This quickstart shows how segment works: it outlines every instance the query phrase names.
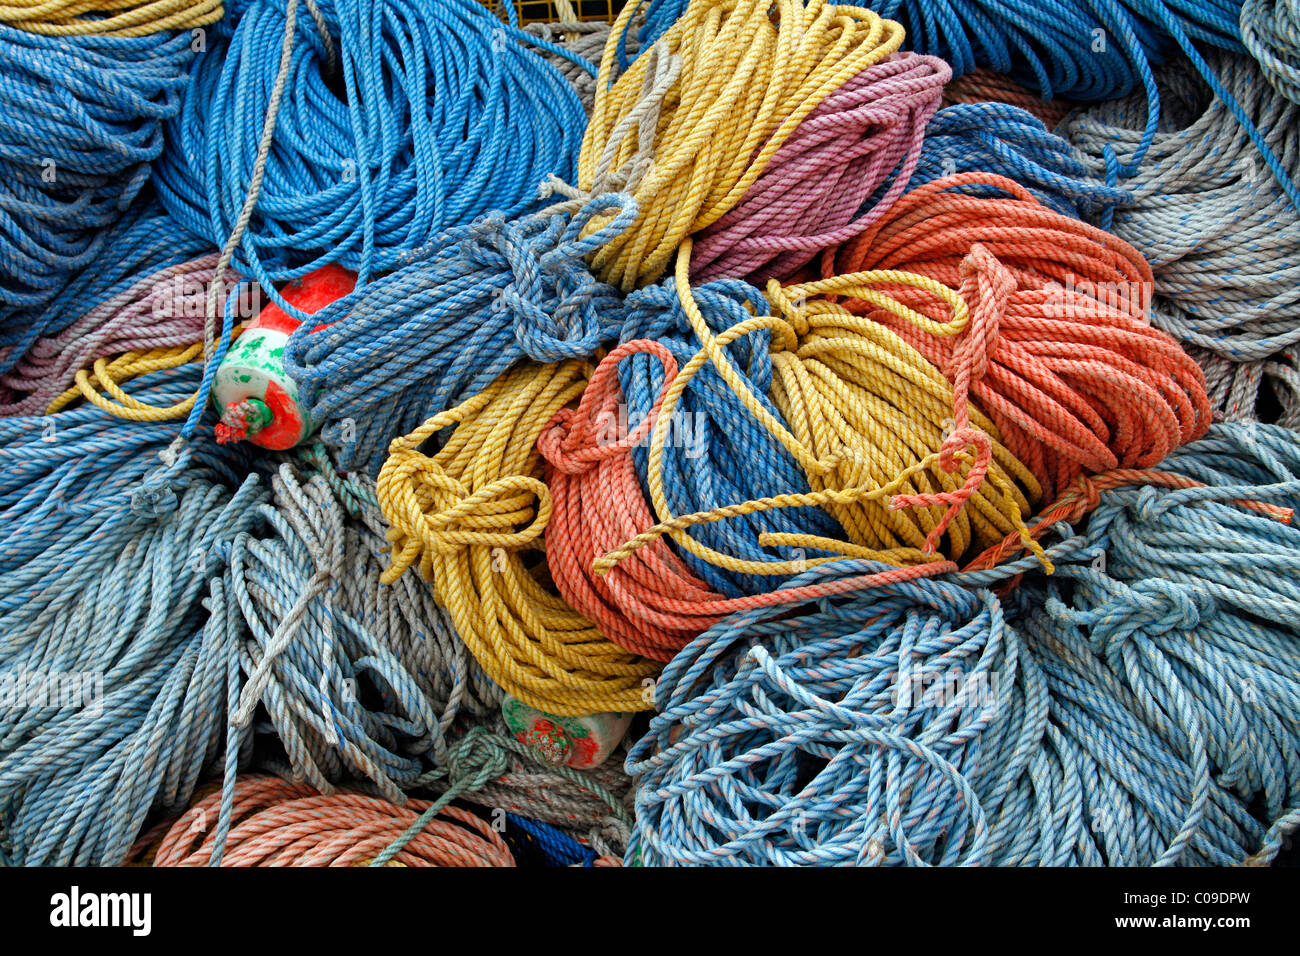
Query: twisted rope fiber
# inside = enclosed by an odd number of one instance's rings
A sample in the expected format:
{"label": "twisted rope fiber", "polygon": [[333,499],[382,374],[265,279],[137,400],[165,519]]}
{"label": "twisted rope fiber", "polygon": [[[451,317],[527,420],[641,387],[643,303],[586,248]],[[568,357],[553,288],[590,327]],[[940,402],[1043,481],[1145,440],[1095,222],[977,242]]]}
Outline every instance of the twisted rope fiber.
{"label": "twisted rope fiber", "polygon": [[[306,785],[289,783],[270,776],[252,774],[240,776],[235,786],[232,822],[220,866],[364,866],[428,806],[428,801],[412,800],[400,807],[381,799],[344,790],[322,795]],[[393,858],[391,866],[515,866],[510,849],[490,824],[459,808],[447,807]],[[216,835],[207,822],[216,813],[221,797],[216,793],[197,803],[173,824],[158,850],[153,866],[201,866],[213,863]]]}
{"label": "twisted rope fiber", "polygon": [[[628,771],[639,776],[637,829],[627,862],[769,864],[968,862],[1107,865],[1268,862],[1299,818],[1287,800],[1294,776],[1294,668],[1282,663],[1294,654],[1294,638],[1271,625],[1295,589],[1275,568],[1291,559],[1275,547],[1296,533],[1283,519],[1296,503],[1297,438],[1281,429],[1215,427],[1208,437],[1173,454],[1171,464],[1197,477],[1149,476],[1173,489],[1097,487],[1086,505],[1099,505],[1086,538],[1071,534],[1048,551],[1060,572],[1013,590],[1011,619],[985,587],[1037,567],[1032,559],[960,577],[966,587],[936,580],[912,582],[812,605],[793,617],[774,608],[731,616],[679,654],[661,676],[652,731],[629,752]],[[1044,611],[1043,582],[1108,580],[1100,594],[1109,601],[1077,612],[1054,596]],[[862,561],[817,567],[792,584],[861,571]],[[1168,515],[1195,516],[1193,535],[1165,532]],[[1198,628],[1196,649],[1166,643],[1179,627]],[[1118,572],[1115,525],[1147,525],[1125,541]],[[1232,686],[1251,687],[1254,725],[1233,721],[1252,714]],[[1116,487],[1147,479],[1142,473],[1117,474]],[[1210,632],[1199,629],[1217,600],[1220,609]],[[1262,551],[1239,534],[1246,529],[1270,545]],[[988,668],[999,642],[1008,665]],[[1095,571],[1100,549],[1109,552],[1107,572]],[[1267,828],[1247,811],[1262,804]],[[1080,638],[1080,623],[1105,634]],[[1099,516],[1111,533],[1092,537]],[[1233,570],[1226,581],[1217,572],[1225,559]],[[1212,546],[1187,544],[1209,533]]]}
{"label": "twisted rope fiber", "polygon": [[[392,440],[479,393],[515,364],[527,358],[544,363],[592,356],[599,346],[617,338],[623,307],[615,289],[596,281],[581,259],[630,224],[637,207],[627,196],[613,194],[596,198],[576,209],[564,204],[517,221],[496,215],[439,234],[421,259],[324,308],[293,334],[285,350],[285,365],[325,440],[338,448],[341,469],[365,468],[377,475]],[[579,233],[602,212],[614,215],[608,224],[582,239]]]}
{"label": "twisted rope fiber", "polygon": [[[916,291],[900,290],[897,297],[928,315],[918,319],[868,303],[849,307],[888,326],[933,362],[995,422],[1010,452],[1027,465],[1050,495],[1084,472],[1155,465],[1176,447],[1203,434],[1211,418],[1201,370],[1171,338],[1146,322],[1153,273],[1135,249],[1108,233],[1045,208],[1012,181],[988,174],[962,174],[933,182],[908,193],[879,224],[833,256],[837,271],[890,268],[920,273],[958,291],[972,309],[968,326],[937,316]],[[993,186],[1003,197],[970,196],[959,191],[968,184]]]}
{"label": "twisted rope fiber", "polygon": [[224,12],[221,0],[96,0],[6,0],[0,7],[0,21],[24,31],[49,36],[103,35],[140,37],[172,30],[187,30],[206,26],[219,20]]}
{"label": "twisted rope fiber", "polygon": [[[134,409],[119,385],[126,378],[201,358],[204,322],[203,318],[208,284],[215,279],[216,253],[147,274],[123,291],[99,303],[58,334],[36,340],[10,372],[0,376],[0,385],[19,399],[0,404],[0,415],[9,416],[55,412],[81,397],[120,417],[183,418],[190,412],[194,395],[171,410]],[[110,398],[102,398],[99,387],[108,392]]]}
{"label": "twisted rope fiber", "polygon": [[[739,394],[728,386],[712,363],[705,363],[681,392],[662,458],[664,496],[673,514],[689,514],[785,492],[809,493],[808,479],[792,454],[748,412]],[[776,563],[801,556],[799,552],[758,543],[767,531],[844,540],[845,532],[825,509],[811,506],[739,514],[726,521],[693,525],[686,532],[709,549],[752,562]],[[629,296],[622,340],[651,339],[670,350],[679,368],[696,356],[700,346],[672,281],[640,289]],[[770,310],[759,290],[735,280],[721,280],[691,289],[699,316],[714,335]],[[618,363],[619,390],[626,404],[614,425],[626,418],[629,431],[645,420],[669,383],[661,359],[634,351]],[[721,347],[751,384],[752,395],[778,420],[782,416],[768,397],[772,381],[771,330],[759,326]],[[676,552],[691,571],[719,593],[728,597],[772,591],[786,576],[778,573],[746,574],[711,563],[685,548]],[[649,441],[630,442],[635,471],[644,490],[649,462]],[[820,557],[825,551],[808,548],[805,553]]]}
{"label": "twisted rope fiber", "polygon": [[[24,865],[115,865],[125,857],[151,809],[183,808],[201,777],[220,765],[223,748],[232,777],[243,741],[227,739],[223,712],[239,686],[237,636],[213,625],[204,604],[218,609],[225,599],[218,582],[225,548],[259,521],[256,506],[266,495],[239,457],[199,442],[183,452],[169,510],[136,493],[141,479],[173,436],[174,428],[120,421],[87,404],[52,416],[0,419],[0,556],[0,669],[8,681],[32,674],[88,674],[97,681],[94,701],[61,699],[56,706],[16,705],[0,712],[0,837],[6,858]],[[194,390],[200,371],[193,364],[142,378],[137,394],[154,402],[172,403]]]}
{"label": "twisted rope fiber", "polygon": [[[1166,100],[1176,104],[1153,143],[1148,163],[1128,184],[1135,196],[1132,206],[1117,213],[1112,229],[1140,250],[1152,265],[1158,297],[1152,320],[1185,344],[1208,350],[1228,362],[1252,364],[1257,383],[1261,363],[1300,342],[1294,317],[1299,307],[1300,216],[1276,183],[1264,174],[1248,142],[1226,109],[1185,65],[1162,73]],[[1287,169],[1300,172],[1300,109],[1270,89],[1249,57],[1226,55],[1213,60],[1219,78],[1257,122]],[[1098,106],[1071,117],[1060,130],[1097,169],[1106,143],[1136,140],[1140,104],[1131,100]],[[1231,389],[1217,406],[1235,418],[1253,416],[1257,388]],[[1233,374],[1219,361],[1217,375]]]}
{"label": "twisted rope fiber", "polygon": [[[433,417],[409,435],[394,439],[376,485],[380,505],[390,524],[391,563],[381,580],[391,584],[417,562],[422,575],[433,582],[437,601],[448,609],[454,628],[491,679],[519,700],[551,714],[567,715],[647,709],[642,682],[650,683],[659,668],[606,640],[593,624],[547,587],[539,540],[552,516],[552,497],[542,480],[541,458],[535,447],[540,432],[558,410],[579,398],[591,369],[582,362],[573,359],[553,366],[520,365],[462,404]],[[424,442],[453,425],[440,450],[429,457],[419,450]]]}
{"label": "twisted rope fiber", "polygon": [[1126,488],[1107,493],[1090,518],[1078,560],[1061,566],[1036,600],[1044,630],[1067,647],[1087,646],[1132,698],[1134,711],[1168,740],[1198,774],[1197,786],[1207,787],[1210,779],[1236,794],[1270,825],[1254,861],[1266,862],[1279,851],[1282,838],[1300,822],[1300,727],[1295,720],[1300,684],[1295,624],[1300,593],[1293,572],[1300,555],[1300,532],[1287,520],[1242,507],[1242,501],[1279,505],[1291,510],[1300,504],[1300,437],[1275,425],[1216,425],[1206,438],[1173,454],[1165,465],[1207,485],[1158,493],[1152,488]]}
{"label": "twisted rope fiber", "polygon": [[[657,404],[632,433],[611,439],[595,430],[614,413],[619,396],[616,383],[617,365],[627,355],[645,351],[658,357],[664,364],[665,386],[658,399],[661,403],[678,367],[669,350],[655,342],[634,341],[610,351],[597,368],[577,410],[562,408],[539,437],[538,448],[547,459],[546,484],[552,494],[554,514],[547,531],[547,566],[561,594],[579,611],[592,619],[605,637],[639,655],[668,662],[689,640],[729,612],[769,604],[772,594],[725,599],[689,571],[663,541],[657,541],[603,578],[592,573],[593,560],[655,523],[633,467],[629,449],[647,436],[661,407]],[[805,589],[801,596],[813,597],[861,586],[861,580]],[[883,580],[901,579],[942,569],[932,567],[899,569],[877,576]],[[787,603],[798,595],[785,594],[777,601]]]}
{"label": "twisted rope fiber", "polygon": [[122,216],[147,181],[152,163],[163,153],[163,123],[178,113],[194,55],[189,34],[163,32],[141,37],[74,36],[49,38],[0,24],[0,194],[0,345],[12,345],[14,315],[41,310],[64,289],[79,269],[96,266],[105,255],[118,256],[107,230]]}
{"label": "twisted rope fiber", "polygon": [[[314,445],[283,464],[271,475],[272,499],[258,508],[267,532],[241,536],[233,543],[222,582],[227,601],[212,610],[214,625],[242,636],[240,664],[247,677],[229,721],[236,728],[269,729],[283,747],[292,777],[327,795],[344,775],[369,779],[385,798],[400,803],[430,762],[447,760],[449,732],[459,715],[481,718],[499,703],[499,693],[471,660],[425,584],[409,578],[388,589],[380,586],[387,540],[371,479],[339,476],[321,447]],[[264,711],[269,727],[254,718]]]}
{"label": "twisted rope fiber", "polygon": [[[560,72],[524,45],[564,52],[499,21],[473,0],[413,4],[397,0],[342,0],[324,4],[294,32],[283,105],[273,120],[274,135],[255,212],[241,237],[235,267],[266,288],[334,261],[358,273],[362,285],[375,274],[403,265],[438,233],[498,208],[510,217],[535,205],[537,185],[550,173],[570,176],[586,119],[576,93]],[[286,11],[274,0],[248,0],[224,23],[197,66],[180,114],[167,130],[173,144],[156,171],[160,196],[181,227],[219,243],[235,232],[256,161],[254,126],[273,104],[276,49],[285,31]],[[341,97],[329,89],[335,75],[341,76]],[[267,291],[292,316],[302,315]]]}
{"label": "twisted rope fiber", "polygon": [[[1131,203],[1129,192],[1105,185],[1104,178],[1080,158],[1067,140],[1049,131],[1040,120],[1020,108],[999,103],[984,102],[949,106],[939,111],[926,128],[921,154],[908,185],[909,190],[956,173],[985,172],[1004,176],[1027,188],[1038,201],[1060,213],[1087,221],[1093,221],[1110,208]],[[965,190],[979,194],[989,193],[970,188]]]}
{"label": "twisted rope fiber", "polygon": [[1239,23],[1243,45],[1256,59],[1269,83],[1279,92],[1293,102],[1300,104],[1300,7],[1294,0],[1245,0],[1242,6]]}
{"label": "twisted rope fiber", "polygon": [[39,307],[10,306],[0,301],[0,376],[0,400],[9,405],[22,398],[4,382],[29,350],[42,340],[55,337],[88,313],[102,306],[107,309],[145,276],[196,258],[212,250],[204,243],[180,233],[150,191],[146,190],[116,222],[106,230],[103,247],[96,259],[67,278],[66,283],[49,302]]}
{"label": "twisted rope fiber", "polygon": [[[598,63],[611,31],[611,24],[603,22],[571,20],[562,15],[559,22],[529,24],[522,28],[525,32],[564,49],[570,55],[564,56],[539,50],[551,64],[557,68],[574,87],[583,106],[584,113],[589,117],[594,108],[597,85],[594,69],[591,64]],[[625,44],[634,55],[638,46],[634,37],[624,36]]]}
{"label": "twisted rope fiber", "polygon": [[904,37],[899,26],[860,8],[780,0],[775,17],[759,0],[696,0],[647,53],[635,59],[613,83],[612,74],[624,53],[622,40],[640,4],[626,4],[614,26],[602,57],[596,102],[579,161],[578,187],[588,193],[625,189],[636,198],[640,213],[632,227],[591,258],[594,272],[625,291],[658,280],[670,266],[681,239],[699,232],[701,279],[756,273],[784,275],[810,259],[820,247],[848,238],[862,227],[857,208],[901,164],[893,190],[901,191],[919,148],[922,128],[937,107],[949,68],[937,59],[897,53]]}
{"label": "twisted rope fiber", "polygon": [[1051,131],[1074,106],[1070,101],[1059,98],[1046,99],[1009,76],[981,67],[956,79],[945,87],[943,102],[944,107],[960,104],[971,105],[987,102],[1003,103],[1017,107],[1031,113]]}
{"label": "twisted rope fiber", "polygon": [[[969,322],[968,306],[956,292],[922,276],[894,271],[861,272],[796,286],[767,285],[767,298],[780,316],[753,316],[715,338],[697,307],[688,278],[692,240],[685,240],[678,258],[675,288],[701,348],[671,383],[652,431],[647,476],[649,496],[659,522],[596,561],[592,570],[602,575],[632,553],[666,535],[697,556],[730,569],[752,573],[797,573],[806,567],[806,557],[783,563],[749,562],[707,548],[684,532],[690,526],[757,511],[812,505],[824,506],[846,530],[850,543],[797,535],[770,536],[758,543],[794,545],[905,565],[934,560],[935,551],[956,559],[974,543],[993,543],[1013,531],[1025,535],[1026,545],[1041,555],[1022,521],[1039,489],[1034,477],[998,442],[996,428],[966,401],[970,375],[957,378],[955,388],[911,346],[881,324],[853,315],[831,299],[839,294],[862,298],[908,322],[927,319],[872,286],[901,285],[938,299],[956,330]],[[667,433],[679,396],[704,364],[713,364],[747,410],[801,465],[813,490],[806,494],[783,492],[766,499],[723,505],[707,513],[673,516],[666,503],[662,463]],[[782,417],[771,414],[727,356],[725,343],[756,328],[772,329],[773,402]]]}

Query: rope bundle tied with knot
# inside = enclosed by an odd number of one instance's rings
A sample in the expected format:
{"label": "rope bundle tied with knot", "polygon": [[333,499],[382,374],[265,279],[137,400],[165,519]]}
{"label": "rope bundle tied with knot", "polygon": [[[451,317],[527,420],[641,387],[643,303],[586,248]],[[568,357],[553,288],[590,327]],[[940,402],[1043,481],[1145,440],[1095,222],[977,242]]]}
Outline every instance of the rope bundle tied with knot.
{"label": "rope bundle tied with knot", "polygon": [[[942,369],[960,396],[969,391],[971,401],[994,421],[1009,450],[1032,471],[1049,495],[1083,473],[1155,465],[1176,447],[1203,434],[1211,419],[1202,371],[1167,334],[1151,327],[1145,316],[1152,288],[1151,270],[1134,248],[1101,230],[1041,206],[1021,185],[991,174],[968,173],[937,180],[908,193],[877,226],[834,254],[835,270],[898,269],[918,273],[959,292],[970,307],[971,321],[967,326],[936,314],[932,299],[911,288],[893,293],[915,310],[909,315],[868,302],[849,302],[849,308],[890,328]],[[967,193],[970,186],[1000,191],[1000,196]]]}
{"label": "rope bundle tied with knot", "polygon": [[[546,479],[555,509],[547,530],[547,566],[559,590],[576,609],[591,618],[607,638],[637,654],[665,662],[703,630],[733,611],[848,591],[862,584],[854,579],[810,586],[800,591],[726,598],[696,576],[662,540],[655,541],[602,574],[594,572],[595,560],[655,523],[632,462],[631,448],[648,436],[678,365],[669,350],[655,341],[632,341],[610,351],[597,368],[577,410],[561,408],[537,442],[548,463]],[[632,354],[653,354],[663,363],[665,384],[654,407],[631,433],[617,436],[618,364]],[[953,567],[933,563],[876,574],[873,580],[901,580]]]}
{"label": "rope bundle tied with knot", "polygon": [[[789,287],[771,281],[766,292],[775,314],[750,316],[716,336],[699,310],[688,278],[691,244],[687,239],[677,261],[676,292],[701,347],[671,383],[652,430],[646,483],[659,523],[596,561],[598,575],[665,534],[701,560],[748,574],[791,574],[807,569],[807,556],[784,562],[746,560],[711,548],[685,533],[691,526],[774,509],[820,505],[838,521],[849,541],[798,533],[769,535],[759,541],[905,565],[961,556],[974,544],[984,548],[1012,532],[1026,533],[1023,519],[1040,490],[1033,476],[1000,444],[995,427],[968,403],[920,353],[882,324],[852,314],[832,299],[845,295],[866,300],[909,321],[926,321],[900,300],[874,287],[904,286],[939,303],[959,329],[970,319],[966,304],[957,293],[924,276],[894,271],[861,272]],[[672,515],[664,490],[663,452],[677,404],[699,369],[711,364],[745,409],[800,465],[812,490],[719,505],[707,512]],[[728,343],[762,328],[771,332],[771,409],[725,353]]]}
{"label": "rope bundle tied with knot", "polygon": [[[573,360],[554,365],[522,364],[461,405],[434,416],[412,434],[394,439],[377,484],[379,503],[390,524],[391,563],[382,580],[392,584],[414,563],[433,584],[438,601],[447,608],[456,631],[493,681],[527,705],[560,716],[647,709],[642,681],[651,681],[659,668],[607,641],[590,621],[547,587],[540,539],[552,515],[552,495],[544,483],[537,439],[553,415],[580,396],[591,370],[584,362]],[[442,447],[430,456],[419,449],[437,435]]]}
{"label": "rope bundle tied with knot", "polygon": [[[540,363],[591,357],[599,346],[617,337],[623,302],[614,289],[595,280],[582,259],[629,225],[637,206],[626,196],[611,193],[574,208],[565,203],[518,221],[496,215],[440,233],[418,260],[325,307],[294,332],[285,350],[285,365],[326,441],[338,447],[341,468],[365,467],[377,475],[390,441],[481,392],[512,366],[528,357]],[[583,238],[583,229],[599,215],[613,215],[603,228]]]}
{"label": "rope bundle tied with knot", "polygon": [[848,239],[872,220],[858,210],[879,186],[891,181],[883,206],[903,188],[919,153],[922,130],[938,106],[950,70],[940,59],[899,52],[903,29],[863,8],[800,0],[695,0],[675,23],[614,81],[613,72],[622,55],[622,38],[640,4],[627,3],[614,26],[602,57],[595,108],[582,145],[577,184],[582,191],[626,190],[636,197],[640,212],[632,227],[591,258],[595,273],[626,291],[658,280],[670,267],[678,245],[687,235],[698,234],[700,278],[788,275],[827,245]]}

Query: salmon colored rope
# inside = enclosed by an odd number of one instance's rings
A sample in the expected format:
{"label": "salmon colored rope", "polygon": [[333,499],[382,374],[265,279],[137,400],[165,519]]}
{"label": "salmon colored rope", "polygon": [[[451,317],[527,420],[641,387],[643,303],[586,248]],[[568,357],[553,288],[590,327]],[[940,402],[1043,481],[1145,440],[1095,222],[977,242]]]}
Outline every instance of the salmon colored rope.
{"label": "salmon colored rope", "polygon": [[972,401],[995,422],[1008,448],[1036,474],[1048,495],[1066,487],[1078,475],[1117,468],[1151,468],[1175,448],[1204,434],[1212,419],[1203,373],[1170,336],[1151,326],[1145,315],[1153,287],[1151,269],[1136,250],[1111,234],[1046,208],[1018,183],[989,173],[964,173],[931,182],[906,194],[879,223],[823,261],[828,273],[885,268],[920,273],[959,291],[972,310],[968,327],[937,313],[932,300],[910,288],[893,289],[896,297],[929,318],[901,314],[864,301],[850,302],[848,308],[888,326],[943,370],[954,386],[967,381]]}
{"label": "salmon colored rope", "polygon": [[[402,807],[382,799],[344,790],[325,796],[305,785],[289,783],[269,775],[242,775],[235,785],[234,808],[221,866],[350,866],[366,864],[406,831],[431,804],[427,801],[411,799]],[[446,807],[395,855],[389,865],[453,867],[515,866],[509,848],[488,822],[456,807]],[[171,825],[154,858],[154,866],[206,866],[212,861],[221,794],[216,792],[199,801]]]}
{"label": "salmon colored rope", "polygon": [[[787,604],[854,591],[866,587],[955,570],[953,563],[938,561],[755,596],[726,598],[693,573],[662,539],[654,541],[601,576],[592,571],[595,559],[655,524],[633,465],[632,449],[647,438],[678,368],[671,351],[655,341],[637,340],[615,348],[598,366],[577,410],[561,409],[543,432],[537,444],[547,460],[546,483],[552,494],[554,511],[546,533],[548,567],[559,590],[575,608],[592,619],[607,638],[641,656],[666,661],[701,632],[729,613],[758,607]],[[649,414],[627,435],[608,437],[622,398],[617,379],[618,362],[635,353],[654,354],[664,364],[665,384]]]}

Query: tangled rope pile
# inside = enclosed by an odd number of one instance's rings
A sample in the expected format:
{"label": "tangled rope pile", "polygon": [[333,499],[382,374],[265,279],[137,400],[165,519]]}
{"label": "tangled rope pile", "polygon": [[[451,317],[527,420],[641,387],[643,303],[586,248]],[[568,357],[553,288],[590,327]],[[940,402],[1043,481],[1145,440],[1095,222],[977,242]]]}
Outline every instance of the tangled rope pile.
{"label": "tangled rope pile", "polygon": [[[1150,327],[1145,316],[1153,282],[1150,269],[1135,249],[1108,233],[1047,209],[1008,179],[985,174],[964,174],[932,182],[907,194],[880,223],[835,255],[834,266],[839,271],[888,268],[918,272],[957,290],[972,309],[969,326],[943,318],[919,321],[873,303],[849,306],[890,327],[939,367],[954,384],[968,382],[972,400],[994,420],[1009,450],[1033,472],[1049,496],[1082,473],[1155,465],[1177,446],[1203,434],[1211,420],[1201,369],[1166,335]],[[992,187],[1003,197],[970,196],[962,191],[968,185]],[[898,294],[924,312],[927,308],[917,294],[908,289]]]}
{"label": "tangled rope pile", "polygon": [[[1133,205],[1116,213],[1113,232],[1133,244],[1151,264],[1159,296],[1152,319],[1182,342],[1204,352],[1207,375],[1215,379],[1242,375],[1241,384],[1220,388],[1215,406],[1233,418],[1254,418],[1262,365],[1300,342],[1294,319],[1300,299],[1295,283],[1300,274],[1300,215],[1260,163],[1252,145],[1223,105],[1186,65],[1162,73],[1164,98],[1172,107],[1141,171],[1125,184],[1133,191]],[[1223,56],[1211,60],[1222,83],[1264,131],[1276,155],[1293,175],[1300,172],[1300,107],[1279,96],[1263,79],[1256,64],[1245,56]],[[1132,99],[1096,106],[1065,121],[1060,130],[1100,170],[1107,143],[1135,143],[1141,135],[1141,101]],[[1232,363],[1248,364],[1250,370],[1232,370]]]}
{"label": "tangled rope pile", "polygon": [[[323,438],[340,448],[340,465],[346,470],[361,466],[378,473],[390,441],[482,391],[511,366],[527,358],[544,363],[591,356],[599,346],[616,337],[623,309],[614,289],[595,280],[582,259],[629,225],[637,209],[627,196],[612,194],[591,200],[569,215],[562,207],[514,221],[496,215],[439,234],[423,258],[324,308],[294,333],[285,350],[285,367],[297,382],[313,420],[323,427]],[[602,213],[614,216],[606,225],[583,238],[581,232]]]}
{"label": "tangled rope pile", "polygon": [[[577,144],[586,120],[576,92],[557,69],[528,48],[541,42],[502,22],[473,0],[414,6],[392,0],[329,0],[311,18],[295,19],[295,3],[284,7],[276,0],[247,0],[222,25],[198,63],[180,114],[167,128],[176,148],[167,152],[156,174],[161,199],[182,227],[219,245],[233,232],[245,230],[234,266],[264,287],[336,262],[358,273],[362,284],[376,273],[400,266],[442,231],[496,209],[510,216],[535,204],[537,186],[549,174],[571,176]],[[259,133],[268,120],[274,132],[268,154],[260,150]],[[255,211],[245,207],[250,185],[261,188]],[[266,155],[264,175],[254,179],[260,155]]]}
{"label": "tangled rope pile", "polygon": [[891,197],[903,188],[918,153],[923,127],[938,106],[949,67],[935,58],[898,53],[904,35],[898,25],[857,7],[780,1],[776,17],[758,0],[694,4],[611,84],[622,35],[638,5],[628,4],[615,24],[601,62],[596,102],[579,161],[578,186],[591,194],[620,189],[634,195],[640,212],[632,227],[610,241],[591,261],[599,277],[627,291],[658,279],[670,267],[681,239],[699,232],[699,280],[760,272],[785,277],[828,245],[848,239],[872,220],[870,214],[858,217],[859,206],[883,183],[892,177]]}
{"label": "tangled rope pile", "polygon": [[254,717],[263,710],[287,758],[289,774],[326,794],[346,776],[371,780],[383,796],[398,803],[426,768],[426,760],[445,762],[452,725],[461,714],[481,718],[499,702],[499,693],[475,666],[428,587],[410,576],[393,587],[379,587],[387,541],[372,482],[364,476],[341,477],[318,445],[270,475],[271,499],[259,509],[267,532],[245,535],[234,542],[209,625],[241,638],[240,664],[247,678],[229,722],[239,730],[255,726]]}
{"label": "tangled rope pile", "polygon": [[[53,416],[0,419],[0,505],[4,510],[0,565],[0,653],[6,680],[81,681],[78,695],[28,699],[0,712],[0,811],[5,859],[24,865],[114,865],[123,859],[152,809],[183,807],[202,776],[217,766],[224,747],[233,772],[239,741],[227,749],[224,711],[239,689],[236,636],[211,625],[203,602],[223,603],[208,587],[233,542],[256,526],[265,490],[238,460],[208,444],[192,446],[169,513],[151,512],[134,491],[175,432],[157,425],[121,421],[90,405]],[[194,391],[199,371],[191,365],[146,376],[137,393],[154,401],[175,402]]]}

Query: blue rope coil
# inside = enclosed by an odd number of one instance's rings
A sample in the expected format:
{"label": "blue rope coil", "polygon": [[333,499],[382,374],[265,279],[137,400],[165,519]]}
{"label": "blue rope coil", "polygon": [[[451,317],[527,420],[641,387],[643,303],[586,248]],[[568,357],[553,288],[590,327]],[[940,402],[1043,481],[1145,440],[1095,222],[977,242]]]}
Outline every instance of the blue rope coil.
{"label": "blue rope coil", "polygon": [[163,153],[163,123],[178,113],[193,55],[190,33],[165,33],[139,38],[96,36],[47,37],[0,25],[0,202],[0,334],[7,333],[8,319],[19,310],[40,311],[63,289],[77,270],[95,265],[105,254],[115,256],[107,230],[126,210],[148,179],[152,163]]}
{"label": "blue rope coil", "polygon": [[1004,103],[985,102],[976,104],[956,104],[939,111],[927,126],[921,156],[908,185],[914,187],[956,173],[975,171],[993,172],[1019,182],[1044,204],[1065,215],[1093,222],[1107,209],[1126,206],[1132,199],[1128,191],[1104,184],[1065,139],[1048,130],[1041,120],[1024,110]]}
{"label": "blue rope coil", "polygon": [[[590,200],[572,216],[551,211],[511,221],[498,213],[439,234],[427,246],[421,259],[331,304],[294,332],[285,350],[285,364],[325,441],[337,447],[341,469],[367,468],[377,475],[392,439],[411,431],[430,417],[476,394],[516,363],[528,357],[544,363],[591,356],[598,347],[615,339],[623,319],[623,302],[616,290],[594,278],[582,258],[628,227],[636,215],[636,205],[628,195],[612,194]],[[612,217],[584,239],[587,225],[602,216]]]}
{"label": "blue rope coil", "polygon": [[[536,189],[549,173],[572,178],[586,117],[576,92],[557,68],[527,47],[573,55],[501,21],[475,0],[326,0],[319,5],[325,33],[311,16],[297,18],[287,85],[256,210],[235,258],[235,269],[266,287],[335,261],[359,273],[361,281],[410,261],[410,255],[444,230],[498,209],[511,217],[536,207]],[[171,148],[156,171],[160,197],[182,227],[219,245],[231,234],[244,204],[279,63],[287,20],[283,0],[246,0],[213,33],[208,50],[199,60],[181,112],[167,127]]]}

